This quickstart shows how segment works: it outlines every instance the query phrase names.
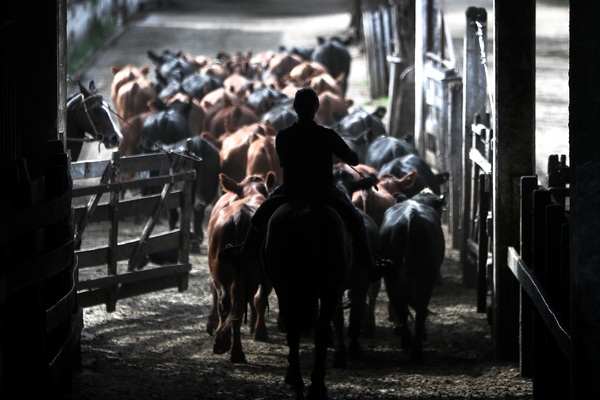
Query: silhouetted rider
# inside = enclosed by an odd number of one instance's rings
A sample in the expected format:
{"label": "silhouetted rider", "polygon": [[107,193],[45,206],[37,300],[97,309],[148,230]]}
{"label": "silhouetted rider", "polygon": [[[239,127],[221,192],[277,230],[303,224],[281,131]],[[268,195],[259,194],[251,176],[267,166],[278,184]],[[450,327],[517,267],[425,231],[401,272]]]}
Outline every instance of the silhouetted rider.
{"label": "silhouetted rider", "polygon": [[348,229],[352,236],[355,262],[366,267],[372,280],[382,277],[384,267],[390,267],[390,261],[382,260],[376,265],[362,214],[351,202],[347,194],[336,187],[333,176],[333,155],[350,165],[356,165],[360,162],[358,156],[334,130],[318,124],[313,120],[319,107],[319,98],[312,88],[307,87],[297,91],[293,105],[298,117],[298,121],[279,131],[276,137],[276,148],[283,171],[283,183],[274,190],[256,212],[244,243],[237,246],[228,246],[219,255],[220,260],[229,261],[238,266],[242,265],[248,257],[258,256],[258,247],[262,242],[268,220],[277,207],[286,201],[297,198],[316,199],[326,202],[336,208],[346,222]]}

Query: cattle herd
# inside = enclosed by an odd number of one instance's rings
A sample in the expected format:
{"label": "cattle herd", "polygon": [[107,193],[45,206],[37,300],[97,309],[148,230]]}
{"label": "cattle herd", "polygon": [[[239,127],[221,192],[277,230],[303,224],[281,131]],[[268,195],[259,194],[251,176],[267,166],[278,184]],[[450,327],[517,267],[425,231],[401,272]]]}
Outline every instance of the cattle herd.
{"label": "cattle herd", "polygon": [[[259,266],[249,266],[246,274],[239,273],[233,266],[219,261],[218,254],[227,244],[243,241],[251,217],[270,191],[281,182],[281,171],[277,158],[274,139],[278,131],[296,121],[297,117],[291,105],[296,91],[304,86],[311,86],[319,95],[320,107],[315,119],[317,123],[334,128],[358,154],[361,164],[354,168],[339,162],[334,163],[334,178],[363,213],[376,256],[392,260],[397,269],[383,277],[390,306],[389,312],[404,347],[416,362],[422,358],[422,341],[426,338],[425,323],[433,287],[438,281],[445,248],[441,217],[444,204],[442,187],[449,176],[442,171],[434,172],[423,160],[408,138],[399,138],[388,132],[383,121],[386,110],[382,106],[370,113],[346,97],[351,60],[346,41],[335,37],[327,39],[318,38],[314,49],[285,48],[253,54],[249,52],[221,53],[212,57],[168,50],[147,53],[152,65],[112,66],[111,100],[120,119],[123,139],[118,151],[123,156],[177,148],[192,140],[194,153],[198,156],[193,202],[193,235],[207,246],[213,302],[206,332],[215,337],[213,352],[229,353],[231,362],[245,362],[239,326],[246,308],[250,308],[252,330],[255,340],[266,340],[268,335],[264,325],[265,297],[270,289],[261,285]],[[349,279],[346,288],[351,292],[350,343],[348,353],[352,358],[361,356],[357,333],[368,335],[374,328],[374,299],[378,294],[381,282],[370,282],[364,279]],[[416,312],[414,335],[408,325],[409,307]],[[203,219],[208,209],[210,213],[207,225]],[[225,231],[236,233],[225,237]],[[370,184],[361,184],[367,177]]]}

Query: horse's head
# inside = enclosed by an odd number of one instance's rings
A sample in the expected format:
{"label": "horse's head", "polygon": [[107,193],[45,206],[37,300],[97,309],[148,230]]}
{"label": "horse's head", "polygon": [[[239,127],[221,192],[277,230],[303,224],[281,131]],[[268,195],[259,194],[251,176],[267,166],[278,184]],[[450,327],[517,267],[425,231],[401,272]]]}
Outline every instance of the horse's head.
{"label": "horse's head", "polygon": [[[86,142],[97,141],[103,144],[107,148],[111,148],[118,147],[122,140],[122,135],[120,130],[111,117],[108,105],[101,94],[99,94],[95,86],[94,81],[91,81],[87,89],[78,81],[80,93],[71,97],[67,103],[67,142],[69,149],[77,148],[77,154],[73,154],[73,158],[77,159],[78,154],[82,144]],[[86,137],[86,133],[92,137]]]}

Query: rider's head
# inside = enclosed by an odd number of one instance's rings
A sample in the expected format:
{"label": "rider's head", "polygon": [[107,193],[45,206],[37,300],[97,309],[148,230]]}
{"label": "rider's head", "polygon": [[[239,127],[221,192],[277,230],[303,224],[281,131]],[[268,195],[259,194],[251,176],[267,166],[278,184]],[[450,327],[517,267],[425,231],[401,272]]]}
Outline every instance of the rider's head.
{"label": "rider's head", "polygon": [[313,89],[309,87],[305,87],[297,91],[294,100],[293,107],[297,114],[299,120],[310,120],[314,119],[315,114],[319,108],[319,101],[318,97],[316,93]]}

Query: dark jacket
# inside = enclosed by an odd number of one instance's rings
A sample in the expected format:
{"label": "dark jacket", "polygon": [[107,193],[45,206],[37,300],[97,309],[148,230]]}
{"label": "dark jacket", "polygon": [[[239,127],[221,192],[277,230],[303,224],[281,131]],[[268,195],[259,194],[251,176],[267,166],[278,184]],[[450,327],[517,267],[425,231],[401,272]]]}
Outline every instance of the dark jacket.
{"label": "dark jacket", "polygon": [[312,193],[316,194],[330,192],[334,183],[332,170],[333,166],[333,155],[351,165],[358,164],[358,155],[352,151],[341,137],[332,129],[321,126],[313,121],[309,122],[297,122],[279,132],[276,137],[276,147],[281,166],[284,170],[283,183],[286,193],[293,195],[308,196]]}

